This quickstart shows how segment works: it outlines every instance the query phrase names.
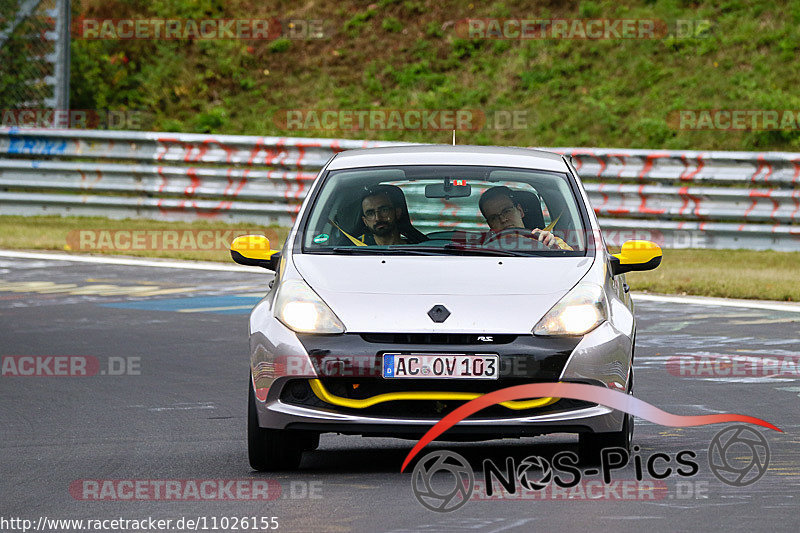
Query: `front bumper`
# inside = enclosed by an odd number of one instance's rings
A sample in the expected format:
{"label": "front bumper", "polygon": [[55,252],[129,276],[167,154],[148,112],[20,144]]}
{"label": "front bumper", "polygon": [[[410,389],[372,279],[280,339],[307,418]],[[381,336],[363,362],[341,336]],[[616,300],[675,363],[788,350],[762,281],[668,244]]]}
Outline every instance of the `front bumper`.
{"label": "front bumper", "polygon": [[[259,413],[260,425],[265,426],[292,429],[299,429],[348,434],[419,438],[442,417],[422,418],[381,417],[340,413],[294,405],[276,401],[266,403]],[[447,437],[460,437],[487,438],[532,436],[556,432],[603,432],[620,430],[621,420],[617,423],[613,410],[603,406],[595,406],[581,409],[533,416],[471,419],[467,418],[446,432]]]}
{"label": "front bumper", "polygon": [[[350,409],[328,404],[315,396],[307,399],[292,392],[310,379],[319,378],[329,386],[356,383],[363,386],[360,392],[381,388],[381,359],[384,352],[417,353],[498,353],[501,363],[500,379],[469,383],[464,380],[425,380],[427,384],[435,381],[448,390],[460,390],[473,385],[482,393],[523,382],[572,381],[604,386],[625,391],[631,362],[631,339],[606,322],[582,338],[545,338],[530,336],[497,336],[497,342],[474,344],[462,336],[428,337],[397,335],[393,337],[351,334],[331,336],[295,335],[276,320],[272,320],[267,332],[251,335],[251,362],[256,392],[259,423],[263,428],[300,429],[337,433],[418,438],[456,405],[452,403],[436,406],[432,403],[405,407],[399,402],[391,402],[367,409]],[[486,438],[510,436],[529,436],[557,432],[608,432],[621,430],[624,414],[606,407],[566,399],[547,408],[516,411],[495,406],[460,422],[446,433],[447,438]]]}

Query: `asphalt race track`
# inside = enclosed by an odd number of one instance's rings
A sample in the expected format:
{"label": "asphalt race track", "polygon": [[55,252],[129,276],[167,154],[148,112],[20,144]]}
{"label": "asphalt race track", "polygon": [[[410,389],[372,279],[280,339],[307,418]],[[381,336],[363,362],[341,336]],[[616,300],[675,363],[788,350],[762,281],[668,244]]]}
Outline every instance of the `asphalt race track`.
{"label": "asphalt race track", "polygon": [[[317,451],[306,453],[298,473],[255,474],[246,463],[247,311],[266,291],[270,273],[190,270],[0,257],[0,355],[4,357],[0,393],[0,511],[2,518],[49,519],[205,519],[209,531],[214,517],[277,517],[280,531],[610,531],[764,530],[793,531],[800,529],[800,370],[791,364],[800,358],[800,312],[642,301],[637,304],[636,396],[670,413],[689,415],[739,413],[762,418],[783,429],[783,433],[757,427],[770,446],[770,460],[764,477],[746,487],[727,486],[713,474],[708,463],[708,445],[725,424],[681,429],[662,427],[637,418],[635,437],[644,464],[656,452],[672,458],[685,449],[696,453],[699,470],[695,476],[654,480],[644,473],[645,484],[636,484],[634,465],[612,472],[617,485],[599,486],[600,475],[585,476],[585,487],[543,497],[468,502],[455,512],[441,513],[425,510],[411,491],[411,472],[400,474],[400,466],[414,441],[325,434]],[[80,492],[81,480],[247,480],[270,480],[274,500],[92,500]],[[551,456],[561,449],[576,449],[576,437],[565,434],[538,438],[471,443],[434,443],[422,453],[444,448],[466,456],[479,479],[483,459],[503,465],[508,455],[518,461],[530,455]],[[18,376],[21,360],[12,356],[82,356],[91,362],[94,375],[70,377]],[[680,367],[675,356],[698,356],[700,364]],[[742,444],[736,451],[746,462],[749,449]],[[736,364],[745,359],[751,363],[744,372]],[[43,366],[36,373],[45,374],[53,367]]]}

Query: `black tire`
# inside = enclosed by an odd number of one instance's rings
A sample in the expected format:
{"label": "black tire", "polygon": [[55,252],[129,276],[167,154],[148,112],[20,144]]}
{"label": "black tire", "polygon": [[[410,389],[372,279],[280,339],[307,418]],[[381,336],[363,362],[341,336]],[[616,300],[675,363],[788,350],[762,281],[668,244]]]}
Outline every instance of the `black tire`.
{"label": "black tire", "polygon": [[312,451],[316,450],[319,446],[320,440],[320,433],[311,431],[306,431],[301,436],[302,448],[306,451]]}
{"label": "black tire", "polygon": [[[634,418],[632,414],[625,413],[622,427],[620,431],[603,433],[583,433],[579,434],[579,439],[578,450],[581,461],[585,464],[598,464],[600,461],[600,455],[603,449],[608,448],[624,448],[630,455],[633,440],[634,426]],[[628,386],[628,394],[633,394],[633,368],[631,368]]]}
{"label": "black tire", "polygon": [[257,416],[255,395],[251,385],[249,385],[248,418],[247,429],[248,451],[249,465],[257,471],[293,470],[298,468],[302,457],[303,445],[303,439],[290,430],[260,428]]}

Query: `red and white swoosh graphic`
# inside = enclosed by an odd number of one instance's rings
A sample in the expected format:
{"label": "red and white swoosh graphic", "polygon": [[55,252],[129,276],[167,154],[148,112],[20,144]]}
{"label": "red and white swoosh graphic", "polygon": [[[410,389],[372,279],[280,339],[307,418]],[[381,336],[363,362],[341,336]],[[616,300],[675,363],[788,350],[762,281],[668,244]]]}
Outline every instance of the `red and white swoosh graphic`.
{"label": "red and white swoosh graphic", "polygon": [[518,385],[491,392],[472,400],[452,411],[430,429],[411,450],[402,465],[401,472],[405,470],[410,461],[429,443],[457,423],[476,412],[501,402],[541,397],[551,397],[566,398],[586,401],[613,408],[663,426],[678,427],[688,427],[730,422],[741,422],[753,424],[781,432],[779,428],[761,419],[745,415],[727,413],[723,414],[688,416],[671,414],[628,394],[599,386],[571,383],[544,383]]}

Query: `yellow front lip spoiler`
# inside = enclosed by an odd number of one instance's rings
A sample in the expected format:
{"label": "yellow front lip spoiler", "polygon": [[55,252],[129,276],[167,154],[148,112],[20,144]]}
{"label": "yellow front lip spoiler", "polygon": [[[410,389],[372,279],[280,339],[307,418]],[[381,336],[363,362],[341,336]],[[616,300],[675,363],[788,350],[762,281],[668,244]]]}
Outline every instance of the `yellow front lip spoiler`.
{"label": "yellow front lip spoiler", "polygon": [[[349,408],[362,409],[381,403],[398,400],[461,400],[468,401],[480,397],[483,393],[431,391],[409,391],[386,393],[363,399],[353,399],[345,398],[330,394],[319,379],[310,379],[309,382],[313,392],[320,399],[331,404]],[[560,398],[546,397],[527,400],[518,400],[502,402],[499,404],[512,410],[518,410],[542,407],[555,403]]]}

